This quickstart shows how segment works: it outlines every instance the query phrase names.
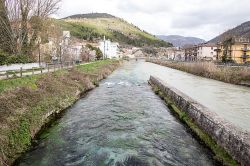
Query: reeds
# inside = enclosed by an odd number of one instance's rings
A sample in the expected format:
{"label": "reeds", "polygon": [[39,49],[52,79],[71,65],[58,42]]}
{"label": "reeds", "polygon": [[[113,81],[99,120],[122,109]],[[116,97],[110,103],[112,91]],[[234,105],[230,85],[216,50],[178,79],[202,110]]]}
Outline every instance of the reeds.
{"label": "reeds", "polygon": [[246,82],[250,84],[250,68],[248,67],[230,67],[226,66],[220,67],[211,62],[180,62],[168,61],[152,60],[148,60],[148,62],[150,62],[164,66],[187,72],[195,75],[213,79],[233,84],[242,84],[242,82]]}

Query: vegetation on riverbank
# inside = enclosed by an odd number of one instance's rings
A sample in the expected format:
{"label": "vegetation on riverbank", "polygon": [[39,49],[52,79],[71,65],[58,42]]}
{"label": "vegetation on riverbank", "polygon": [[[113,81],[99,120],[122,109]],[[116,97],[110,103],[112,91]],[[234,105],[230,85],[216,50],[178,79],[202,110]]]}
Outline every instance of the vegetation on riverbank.
{"label": "vegetation on riverbank", "polygon": [[27,150],[31,144],[31,141],[41,128],[45,124],[49,121],[49,117],[72,105],[82,94],[94,88],[100,80],[107,77],[114,70],[119,66],[120,62],[113,60],[106,60],[104,61],[98,61],[90,64],[78,66],[69,70],[62,70],[37,76],[33,76],[8,80],[0,80],[0,87],[1,91],[0,96],[0,165],[9,165],[22,154],[21,153]]}
{"label": "vegetation on riverbank", "polygon": [[236,166],[238,165],[237,161],[233,160],[233,158],[220,146],[205,132],[196,124],[192,118],[190,118],[188,114],[182,111],[177,107],[176,106],[172,100],[161,92],[159,88],[153,85],[152,84],[153,91],[163,99],[171,111],[175,114],[176,114],[179,119],[189,127],[192,131],[206,146],[210,148],[215,155],[215,159],[222,163],[223,165],[232,166]]}
{"label": "vegetation on riverbank", "polygon": [[213,79],[221,81],[228,83],[241,85],[248,84],[250,85],[250,68],[244,67],[237,68],[227,67],[217,67],[214,63],[208,62],[191,63],[183,62],[166,61],[154,60],[146,60],[149,62],[157,64],[175,69],[190,73],[195,75]]}

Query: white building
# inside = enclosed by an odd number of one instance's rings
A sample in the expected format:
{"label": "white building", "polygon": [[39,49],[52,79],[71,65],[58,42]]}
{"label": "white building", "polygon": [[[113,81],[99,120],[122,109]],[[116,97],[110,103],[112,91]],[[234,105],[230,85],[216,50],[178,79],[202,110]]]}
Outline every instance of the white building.
{"label": "white building", "polygon": [[81,45],[72,45],[67,47],[68,50],[67,50],[69,54],[70,55],[72,60],[75,61],[81,61],[81,54],[83,46]]}
{"label": "white building", "polygon": [[70,31],[63,31],[63,43],[64,45],[68,45],[69,43],[69,39],[71,38]]}
{"label": "white building", "polygon": [[209,61],[212,60],[216,60],[217,52],[215,51],[217,48],[216,44],[210,43],[206,43],[198,45],[197,52],[197,59],[200,60],[205,60]]}
{"label": "white building", "polygon": [[109,40],[106,40],[104,36],[104,40],[99,43],[99,48],[102,52],[105,58],[110,58],[108,59],[116,58],[120,58],[118,54],[118,48],[119,44],[118,43],[114,43]]}

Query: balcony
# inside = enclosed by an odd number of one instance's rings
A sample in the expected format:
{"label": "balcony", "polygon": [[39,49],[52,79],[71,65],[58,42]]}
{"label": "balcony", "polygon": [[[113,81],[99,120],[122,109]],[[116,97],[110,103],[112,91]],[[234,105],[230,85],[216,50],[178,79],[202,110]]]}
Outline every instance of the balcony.
{"label": "balcony", "polygon": [[223,50],[218,48],[213,51],[217,52],[221,52]]}
{"label": "balcony", "polygon": [[246,59],[249,57],[250,57],[249,55],[242,55],[241,58]]}
{"label": "balcony", "polygon": [[250,48],[241,48],[242,51],[247,52],[245,51],[250,51]]}

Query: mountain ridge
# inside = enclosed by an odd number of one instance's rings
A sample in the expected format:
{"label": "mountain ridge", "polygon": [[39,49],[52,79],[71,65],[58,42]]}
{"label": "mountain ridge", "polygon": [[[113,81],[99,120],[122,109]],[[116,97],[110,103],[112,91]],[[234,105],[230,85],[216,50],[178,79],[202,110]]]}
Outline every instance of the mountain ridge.
{"label": "mountain ridge", "polygon": [[182,47],[186,45],[194,45],[206,42],[205,40],[195,37],[186,37],[179,35],[166,35],[168,36],[162,35],[157,35],[157,37],[163,40],[171,43],[175,46],[178,47]]}
{"label": "mountain ridge", "polygon": [[68,16],[64,18],[61,19],[75,19],[79,18],[77,19],[84,18],[114,18],[116,17],[112,15],[107,13],[87,13],[83,14],[76,14],[69,16]]}

